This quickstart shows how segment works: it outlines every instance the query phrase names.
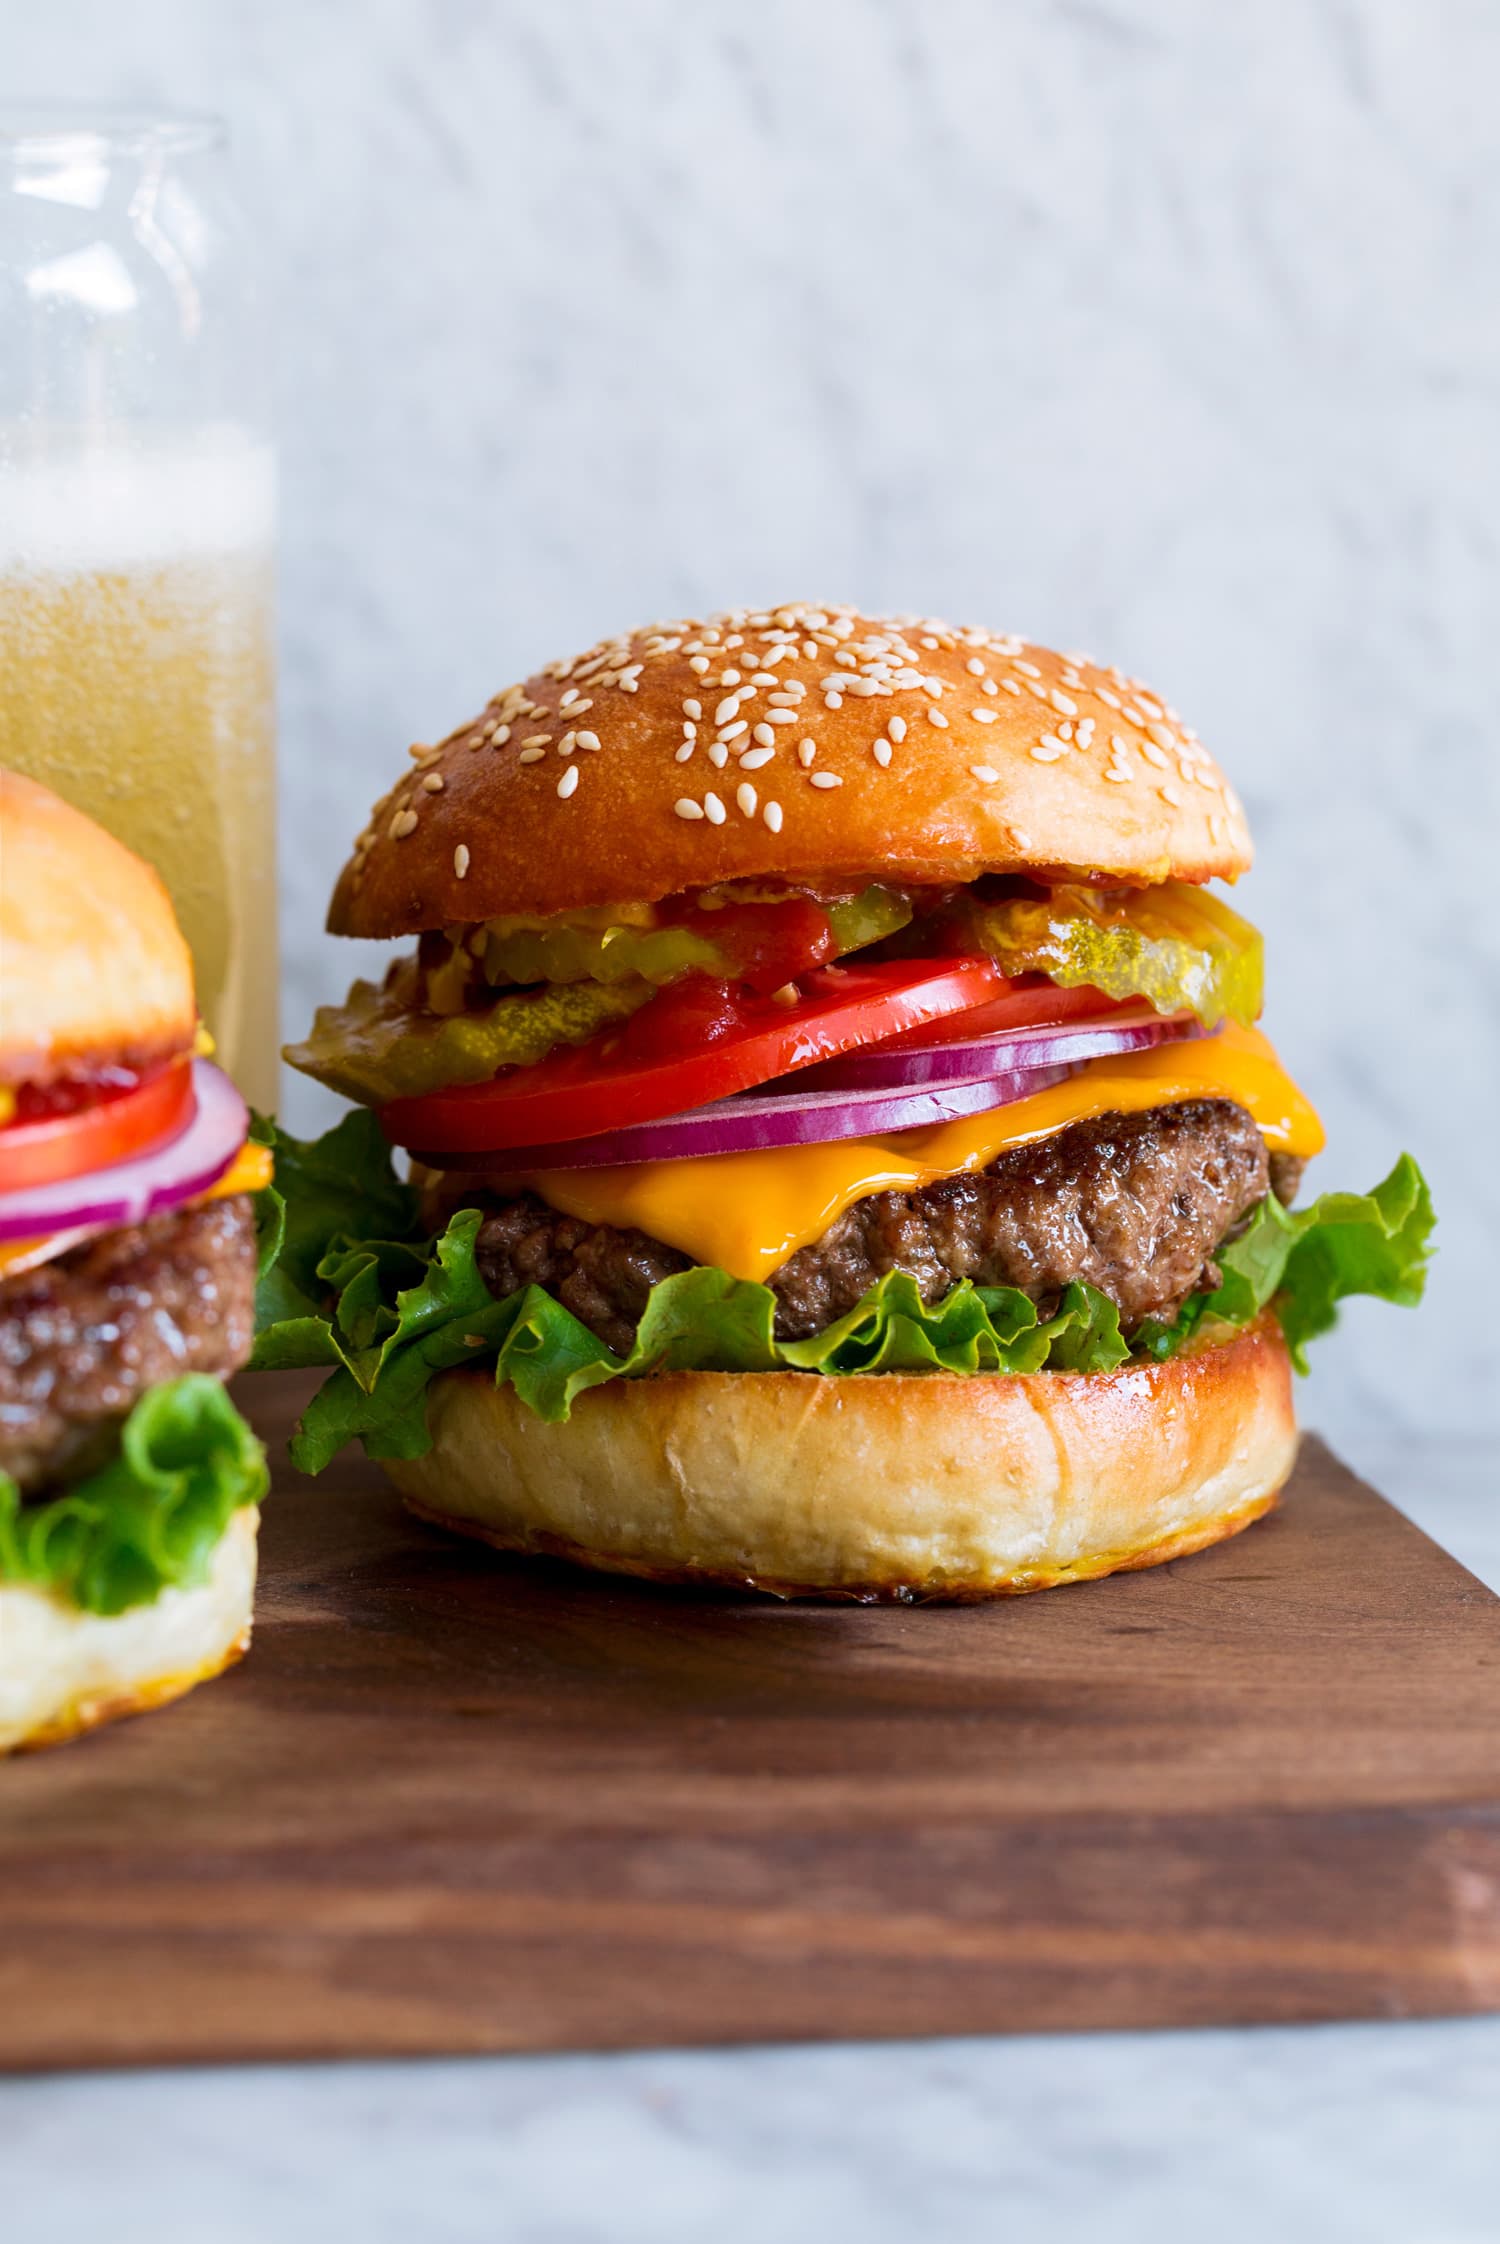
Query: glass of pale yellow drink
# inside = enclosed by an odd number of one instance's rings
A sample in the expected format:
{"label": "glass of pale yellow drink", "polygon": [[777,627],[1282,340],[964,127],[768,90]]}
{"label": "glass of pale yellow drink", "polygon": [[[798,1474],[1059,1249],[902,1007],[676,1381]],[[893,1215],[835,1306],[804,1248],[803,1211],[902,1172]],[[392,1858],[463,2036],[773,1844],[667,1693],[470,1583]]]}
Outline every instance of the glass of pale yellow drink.
{"label": "glass of pale yellow drink", "polygon": [[195,956],[200,1007],[223,1062],[256,1105],[276,1105],[278,1032],[272,574],[275,495],[263,329],[249,244],[233,203],[223,129],[213,120],[0,108],[0,761],[37,777],[106,825],[161,871]]}

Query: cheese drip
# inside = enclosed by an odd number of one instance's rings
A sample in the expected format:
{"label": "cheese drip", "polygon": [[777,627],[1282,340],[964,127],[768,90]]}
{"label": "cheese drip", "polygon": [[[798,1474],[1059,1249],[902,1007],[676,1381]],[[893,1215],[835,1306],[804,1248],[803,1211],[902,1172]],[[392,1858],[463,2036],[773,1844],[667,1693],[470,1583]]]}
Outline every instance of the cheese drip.
{"label": "cheese drip", "polygon": [[1251,1114],[1272,1150],[1308,1157],[1322,1150],[1325,1132],[1314,1109],[1284,1071],[1271,1044],[1259,1030],[1228,1026],[1215,1035],[1087,1063],[1069,1080],[987,1113],[882,1138],[579,1170],[541,1170],[513,1179],[561,1212],[595,1224],[636,1229],[741,1279],[764,1281],[797,1251],[819,1239],[847,1208],[875,1192],[917,1190],[952,1175],[983,1170],[1001,1154],[1107,1112],[1134,1112],[1204,1096],[1231,1099]]}

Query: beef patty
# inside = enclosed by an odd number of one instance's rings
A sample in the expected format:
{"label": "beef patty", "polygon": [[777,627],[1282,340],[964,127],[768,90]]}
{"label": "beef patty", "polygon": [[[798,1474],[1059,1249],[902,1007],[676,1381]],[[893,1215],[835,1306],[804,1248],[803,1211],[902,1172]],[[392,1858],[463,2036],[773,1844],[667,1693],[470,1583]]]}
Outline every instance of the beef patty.
{"label": "beef patty", "polygon": [[37,1268],[0,1282],[0,1467],[31,1494],[106,1457],[118,1424],[145,1387],[190,1370],[225,1376],[245,1362],[253,1336],[255,1241],[251,1201],[232,1195],[104,1233]]}
{"label": "beef patty", "polygon": [[[980,1174],[951,1177],[916,1192],[880,1192],[856,1203],[814,1244],[793,1255],[768,1281],[779,1299],[775,1330],[783,1340],[810,1336],[843,1314],[886,1272],[897,1268],[915,1276],[925,1301],[936,1301],[960,1280],[1022,1289],[1046,1311],[1070,1280],[1083,1280],[1114,1299],[1128,1331],[1148,1317],[1167,1318],[1195,1291],[1218,1283],[1213,1254],[1271,1188],[1290,1201],[1302,1165],[1277,1156],[1274,1176],[1259,1129],[1246,1111],[1229,1101],[1199,1099],[1129,1115],[1107,1114],[1005,1154]],[[691,1258],[636,1231],[593,1225],[561,1214],[528,1193],[500,1204],[485,1201],[476,1257],[488,1287],[500,1298],[533,1281],[549,1290],[616,1352],[627,1351],[652,1285],[689,1265]]]}

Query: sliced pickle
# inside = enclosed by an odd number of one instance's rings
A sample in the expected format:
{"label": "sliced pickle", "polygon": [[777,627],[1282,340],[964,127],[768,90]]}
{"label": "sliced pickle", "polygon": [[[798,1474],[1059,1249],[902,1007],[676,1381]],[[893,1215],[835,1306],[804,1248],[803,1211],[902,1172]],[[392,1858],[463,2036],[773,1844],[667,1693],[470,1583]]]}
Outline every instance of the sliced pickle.
{"label": "sliced pickle", "polygon": [[1009,975],[1036,970],[1063,986],[1092,985],[1114,998],[1141,997],[1165,1015],[1189,1010],[1210,1030],[1226,1017],[1250,1026],[1260,1014],[1263,990],[1263,944],[1258,931],[1217,897],[1186,883],[1166,883],[1153,888],[1126,892],[1060,886],[1045,897],[988,902],[969,895],[958,905],[977,938]]}
{"label": "sliced pickle", "polygon": [[[490,984],[573,983],[588,980],[611,984],[634,975],[659,986],[693,970],[733,979],[734,960],[701,929],[670,925],[648,928],[615,924],[598,927],[560,916],[556,921],[533,927],[486,928],[482,949],[483,973]],[[875,884],[859,895],[825,903],[839,955],[871,944],[903,927],[913,916],[908,897]],[[746,897],[723,889],[700,898],[700,909],[743,912],[762,902],[772,906],[799,893],[789,890]]]}
{"label": "sliced pickle", "polygon": [[410,1003],[410,973],[398,970],[384,987],[356,980],[343,1005],[319,1007],[306,1041],[284,1049],[289,1063],[349,1098],[369,1106],[458,1084],[488,1080],[502,1067],[532,1065],[560,1045],[580,1045],[611,1021],[628,1017],[654,994],[652,985],[639,977],[612,983],[586,982],[502,996],[487,1009],[435,1018]]}

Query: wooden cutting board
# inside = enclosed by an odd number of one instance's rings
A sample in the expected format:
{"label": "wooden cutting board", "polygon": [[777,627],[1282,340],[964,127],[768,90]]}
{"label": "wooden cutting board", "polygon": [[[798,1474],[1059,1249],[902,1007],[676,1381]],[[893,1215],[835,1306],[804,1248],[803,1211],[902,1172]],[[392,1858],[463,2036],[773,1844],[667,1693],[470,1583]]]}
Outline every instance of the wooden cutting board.
{"label": "wooden cutting board", "polygon": [[[1500,1602],[1312,1441],[1282,1511],[1226,1546],[1157,1570],[986,1607],[861,1610],[688,1594],[502,1558],[409,1521],[373,1467],[349,1459],[312,1484],[284,1473],[267,1513],[257,1643],[241,1669],[174,1708],[0,1770],[0,2064],[10,2068],[1339,2018],[1500,2008]],[[268,1435],[286,1430],[302,1383],[262,1379],[244,1395]]]}

